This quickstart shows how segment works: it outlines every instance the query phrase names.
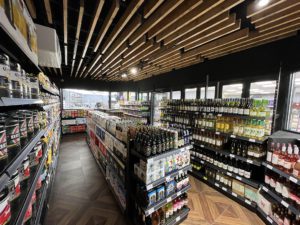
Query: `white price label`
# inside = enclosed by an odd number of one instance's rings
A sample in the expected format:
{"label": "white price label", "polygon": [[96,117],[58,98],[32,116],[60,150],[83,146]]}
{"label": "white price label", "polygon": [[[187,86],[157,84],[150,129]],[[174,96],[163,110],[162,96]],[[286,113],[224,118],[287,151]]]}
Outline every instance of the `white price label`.
{"label": "white price label", "polygon": [[171,177],[169,176],[168,177],[167,175],[166,180],[168,183],[171,179]]}
{"label": "white price label", "polygon": [[215,183],[215,186],[219,187],[219,184],[217,183]]}
{"label": "white price label", "polygon": [[251,142],[255,143],[257,141],[254,139],[249,139],[249,142]]}
{"label": "white price label", "polygon": [[249,205],[251,205],[251,202],[250,201],[246,199],[245,202],[246,203]]}
{"label": "white price label", "polygon": [[281,204],[287,208],[289,207],[289,204],[283,200],[282,199]]}
{"label": "white price label", "polygon": [[200,160],[201,164],[204,164],[204,161]]}
{"label": "white price label", "polygon": [[176,218],[176,222],[180,221],[181,217],[179,216],[177,217]]}
{"label": "white price label", "polygon": [[268,187],[267,189],[264,185],[262,189],[266,192],[270,191],[268,189]]}
{"label": "white price label", "polygon": [[232,173],[228,172],[227,173],[228,176],[232,176]]}
{"label": "white price label", "polygon": [[221,114],[217,114],[218,117],[221,117],[223,115]]}
{"label": "white price label", "polygon": [[216,135],[219,135],[221,133],[219,132],[215,132]]}
{"label": "white price label", "polygon": [[222,190],[223,190],[227,192],[227,188],[223,187],[222,186]]}
{"label": "white price label", "polygon": [[200,145],[201,148],[204,148],[204,145]]}
{"label": "white price label", "polygon": [[271,223],[273,223],[273,220],[268,216],[267,215],[267,220]]}
{"label": "white price label", "polygon": [[236,176],[236,179],[241,181],[243,179],[239,176]]}
{"label": "white price label", "polygon": [[179,176],[180,176],[184,173],[183,170],[179,170],[178,174],[179,172]]}
{"label": "white price label", "polygon": [[195,159],[195,157],[191,156],[191,159]]}
{"label": "white price label", "polygon": [[179,191],[178,193],[177,191],[177,196],[180,196],[181,195],[181,191]]}
{"label": "white price label", "polygon": [[253,164],[253,160],[247,159],[247,163]]}
{"label": "white price label", "polygon": [[267,168],[271,170],[273,169],[273,166],[272,166],[268,164],[267,163]]}
{"label": "white price label", "polygon": [[170,196],[168,199],[167,197],[167,201],[168,203],[172,201],[172,198]]}
{"label": "white price label", "polygon": [[289,180],[297,184],[298,182],[298,181],[295,177],[291,176],[290,175]]}
{"label": "white price label", "polygon": [[232,195],[235,197],[237,197],[237,194],[233,192],[232,191]]}
{"label": "white price label", "polygon": [[230,135],[231,138],[236,138],[236,135]]}
{"label": "white price label", "polygon": [[228,155],[232,158],[235,158],[235,155],[231,154]]}
{"label": "white price label", "polygon": [[154,212],[154,208],[152,208],[148,210],[148,215],[152,214]]}
{"label": "white price label", "polygon": [[147,190],[149,190],[153,188],[153,184],[151,184],[147,186]]}

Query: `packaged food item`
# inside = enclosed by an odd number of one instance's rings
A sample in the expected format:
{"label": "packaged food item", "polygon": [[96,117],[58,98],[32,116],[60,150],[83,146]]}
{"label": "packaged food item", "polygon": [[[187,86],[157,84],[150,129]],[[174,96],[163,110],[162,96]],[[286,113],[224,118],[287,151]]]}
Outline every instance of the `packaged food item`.
{"label": "packaged food item", "polygon": [[0,53],[0,97],[11,97],[11,91],[10,86],[11,88],[10,74],[10,65],[9,58],[6,54]]}
{"label": "packaged food item", "polygon": [[20,81],[21,79],[22,90],[22,94],[24,99],[28,99],[28,90],[27,86],[26,73],[24,69],[22,69],[21,74]]}
{"label": "packaged food item", "polygon": [[8,188],[4,188],[0,193],[0,224],[8,224],[11,218],[11,210],[9,198],[9,193]]}
{"label": "packaged food item", "polygon": [[17,120],[19,121],[20,136],[20,140],[21,148],[23,148],[27,145],[28,141],[27,124],[26,118],[24,114],[16,112],[16,113],[13,117]]}
{"label": "packaged food item", "polygon": [[38,78],[32,75],[31,75],[30,79],[31,89],[31,98],[34,99],[39,99],[39,85]]}
{"label": "packaged food item", "polygon": [[13,175],[9,181],[8,183],[8,187],[10,198],[10,202],[12,202],[20,196],[21,192],[20,182],[20,178],[18,170],[13,174]]}
{"label": "packaged food item", "polygon": [[14,119],[5,114],[4,113],[0,119],[0,125],[4,125],[6,130],[7,144],[7,146],[9,161],[13,160],[14,158],[19,152],[21,150],[20,137],[19,121]]}
{"label": "packaged food item", "polygon": [[166,196],[168,196],[174,193],[175,191],[176,186],[176,182],[173,180],[168,182],[167,181],[166,188]]}
{"label": "packaged food item", "polygon": [[20,64],[16,63],[12,63],[11,66],[10,76],[11,80],[11,94],[12,98],[23,98],[23,94],[21,82],[21,68]]}
{"label": "packaged food item", "polygon": [[2,125],[0,125],[0,171],[3,171],[6,166],[8,163],[8,157],[7,142],[6,131],[4,126]]}
{"label": "packaged food item", "polygon": [[40,119],[40,115],[38,111],[36,110],[34,111],[33,112],[33,116],[34,130],[34,134],[37,134],[40,130],[40,122],[39,124]]}
{"label": "packaged food item", "polygon": [[164,199],[165,197],[165,187],[163,186],[159,186],[161,187],[158,187],[156,191],[157,201],[160,201]]}
{"label": "packaged food item", "polygon": [[28,140],[31,140],[33,138],[34,134],[34,126],[33,113],[30,111],[24,111],[25,116],[26,118],[27,126]]}
{"label": "packaged food item", "polygon": [[156,201],[156,190],[151,190],[153,191],[148,192],[148,200],[149,206],[154,204]]}
{"label": "packaged food item", "polygon": [[20,166],[18,170],[19,170],[19,173],[21,185],[22,189],[27,186],[27,180],[30,176],[30,169],[29,162],[30,164],[29,157],[26,157],[23,161],[21,166]]}

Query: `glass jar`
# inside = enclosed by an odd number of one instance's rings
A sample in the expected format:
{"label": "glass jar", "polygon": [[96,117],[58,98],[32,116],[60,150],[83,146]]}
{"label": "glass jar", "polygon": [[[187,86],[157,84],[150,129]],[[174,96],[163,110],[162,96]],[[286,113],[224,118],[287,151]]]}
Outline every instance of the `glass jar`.
{"label": "glass jar", "polygon": [[0,126],[0,172],[4,170],[4,169],[8,163],[8,157],[7,142],[5,126],[1,125]]}
{"label": "glass jar", "polygon": [[16,63],[12,63],[11,66],[10,76],[11,78],[11,94],[12,98],[23,98],[22,82],[21,77],[21,68],[20,64]]}
{"label": "glass jar", "polygon": [[19,121],[20,136],[20,140],[21,148],[23,148],[27,145],[28,141],[27,125],[26,118],[24,114],[22,112],[18,111],[13,117],[15,119]]}
{"label": "glass jar", "polygon": [[31,96],[31,84],[29,74],[26,74],[26,79],[27,89],[27,93],[28,99],[29,99],[33,98]]}
{"label": "glass jar", "polygon": [[21,194],[20,179],[18,169],[13,175],[9,181],[8,184],[9,193],[10,197],[10,202],[14,202],[14,200],[16,200],[20,195]]}
{"label": "glass jar", "polygon": [[34,124],[33,113],[30,111],[26,111],[25,114],[27,124],[28,140],[31,140],[33,138],[34,134]]}
{"label": "glass jar", "polygon": [[18,170],[19,170],[20,180],[21,184],[21,188],[22,190],[27,187],[27,181],[30,176],[30,168],[29,163],[30,165],[29,157],[26,157],[23,161],[21,166],[20,166]]}
{"label": "glass jar", "polygon": [[32,77],[30,77],[31,89],[31,98],[34,99],[39,99],[39,83],[37,77],[30,76]]}
{"label": "glass jar", "polygon": [[0,97],[11,97],[11,90],[10,73],[10,69],[9,58],[7,55],[0,53]]}
{"label": "glass jar", "polygon": [[27,85],[26,74],[25,70],[22,70],[21,75],[21,82],[23,94],[23,98],[26,99],[30,98],[28,96],[28,90]]}
{"label": "glass jar", "polygon": [[40,119],[40,115],[38,111],[36,110],[34,111],[33,112],[33,116],[34,130],[34,134],[37,134],[40,130],[40,122],[39,124]]}
{"label": "glass jar", "polygon": [[0,223],[3,224],[8,224],[9,220],[10,222],[11,214],[11,210],[9,198],[9,193],[8,188],[4,188],[0,193]]}

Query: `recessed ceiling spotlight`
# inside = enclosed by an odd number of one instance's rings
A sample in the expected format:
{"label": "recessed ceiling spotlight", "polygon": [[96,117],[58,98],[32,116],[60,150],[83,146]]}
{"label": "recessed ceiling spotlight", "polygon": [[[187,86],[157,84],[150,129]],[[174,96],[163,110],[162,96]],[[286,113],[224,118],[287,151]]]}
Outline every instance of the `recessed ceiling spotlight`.
{"label": "recessed ceiling spotlight", "polygon": [[264,7],[269,4],[270,0],[259,0],[257,4],[259,8],[260,7]]}
{"label": "recessed ceiling spotlight", "polygon": [[127,78],[127,74],[126,73],[122,73],[121,76],[123,78]]}
{"label": "recessed ceiling spotlight", "polygon": [[136,75],[138,73],[138,69],[136,67],[132,67],[130,70],[130,73],[134,75]]}

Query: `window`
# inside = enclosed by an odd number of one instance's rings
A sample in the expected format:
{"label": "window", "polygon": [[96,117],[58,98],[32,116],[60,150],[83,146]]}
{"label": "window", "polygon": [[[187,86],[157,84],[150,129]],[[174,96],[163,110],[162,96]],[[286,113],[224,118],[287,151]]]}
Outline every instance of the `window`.
{"label": "window", "polygon": [[135,101],[136,99],[136,92],[129,92],[129,99],[127,100],[131,101]]}
{"label": "window", "polygon": [[147,101],[148,100],[147,95],[149,93],[139,93],[139,100],[142,101]]}
{"label": "window", "polygon": [[181,91],[172,91],[172,99],[175,100],[181,99]]}
{"label": "window", "polygon": [[63,108],[66,109],[100,109],[100,108],[104,109],[108,109],[109,107],[109,92],[95,91],[82,90],[74,89],[63,89]]}
{"label": "window", "polygon": [[250,90],[250,98],[261,98],[266,99],[272,101],[272,103],[274,102],[276,86],[276,81],[274,80],[275,81],[271,81],[257,82],[251,83]]}
{"label": "window", "polygon": [[197,93],[197,88],[193,88],[189,89],[185,89],[185,99],[196,99]]}
{"label": "window", "polygon": [[126,98],[127,94],[126,92],[111,92],[111,108],[114,109],[118,109],[120,108],[120,104],[122,101],[123,103]]}
{"label": "window", "polygon": [[[217,87],[213,86],[209,86],[211,87],[208,87],[207,92],[207,99],[214,99],[215,97],[215,88]],[[205,87],[201,87],[200,90],[200,99],[205,99]]]}
{"label": "window", "polygon": [[233,84],[229,85],[224,85],[223,87],[222,94],[222,98],[241,98],[242,96],[243,84]]}
{"label": "window", "polygon": [[289,108],[287,128],[289,130],[297,132],[300,132],[300,72],[296,72],[298,73],[293,74],[291,82],[290,103]]}

